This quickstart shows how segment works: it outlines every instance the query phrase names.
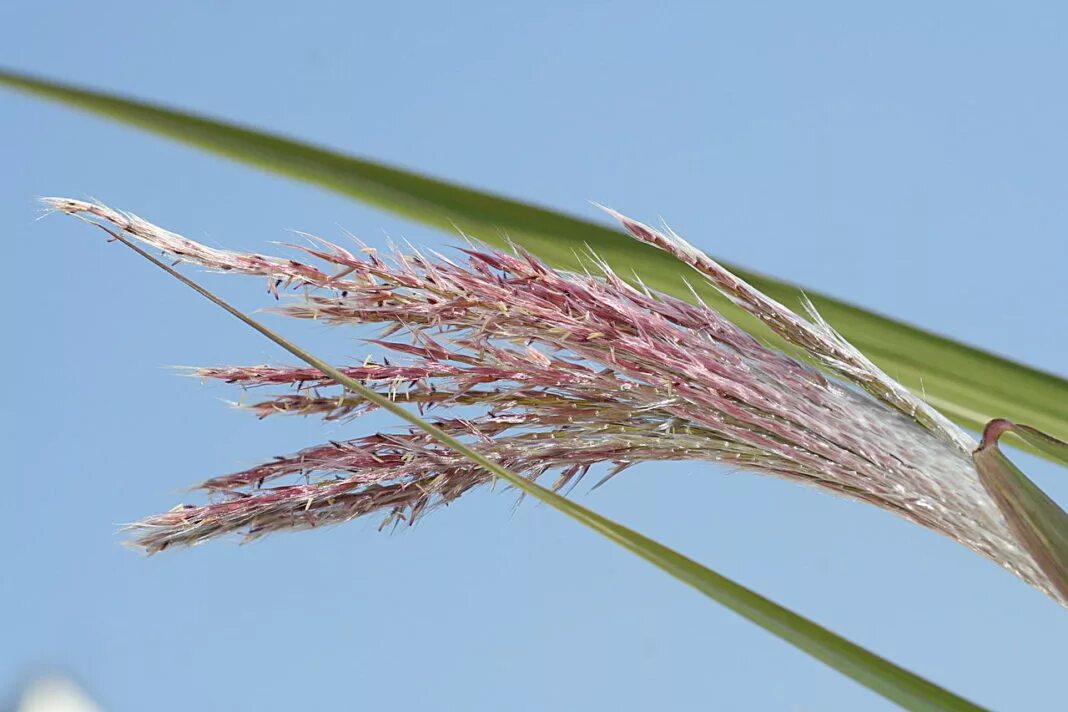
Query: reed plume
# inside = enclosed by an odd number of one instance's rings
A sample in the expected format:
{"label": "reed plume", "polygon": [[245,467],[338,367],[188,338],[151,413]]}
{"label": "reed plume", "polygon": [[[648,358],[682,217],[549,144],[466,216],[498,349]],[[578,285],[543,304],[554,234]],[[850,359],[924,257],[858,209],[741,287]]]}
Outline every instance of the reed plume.
{"label": "reed plume", "polygon": [[[273,296],[291,296],[276,309],[287,316],[342,325],[380,323],[383,333],[371,342],[399,354],[403,363],[371,361],[341,371],[399,402],[411,403],[447,433],[464,438],[489,459],[533,479],[554,472],[553,488],[576,482],[597,464],[609,466],[598,485],[636,463],[671,459],[719,462],[799,482],[879,507],[961,542],[1062,603],[1066,602],[1020,542],[981,483],[971,459],[974,439],[880,370],[810,309],[805,317],[762,294],[675,235],[612,213],[632,237],[667,251],[693,267],[724,294],[802,352],[819,369],[760,343],[705,304],[688,302],[627,283],[590,254],[588,274],[559,273],[526,253],[467,246],[455,258],[394,248],[385,258],[364,245],[353,251],[319,239],[295,248],[300,260],[212,249],[131,215],[83,201],[49,197],[49,208],[103,223],[173,257],[209,269],[264,277]],[[200,484],[208,503],[180,506],[131,525],[132,543],[151,553],[237,531],[251,539],[275,531],[316,527],[379,512],[386,523],[410,522],[491,479],[489,474],[420,431],[410,430],[329,442]],[[249,388],[274,390],[247,407],[257,415],[302,414],[336,420],[356,418],[374,407],[307,367],[253,365],[194,369],[193,374]]]}

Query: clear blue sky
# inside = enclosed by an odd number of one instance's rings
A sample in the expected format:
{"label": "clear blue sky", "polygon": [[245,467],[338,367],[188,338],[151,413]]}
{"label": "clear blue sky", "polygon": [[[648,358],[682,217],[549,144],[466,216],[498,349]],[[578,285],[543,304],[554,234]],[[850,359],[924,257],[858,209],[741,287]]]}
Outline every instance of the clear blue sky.
{"label": "clear blue sky", "polygon": [[[370,208],[54,106],[0,93],[0,210],[6,294],[0,434],[5,462],[0,528],[0,704],[33,671],[54,667],[72,673],[112,712],[250,709],[499,710],[875,710],[889,707],[881,699],[546,509],[500,493],[476,492],[412,530],[378,534],[372,521],[238,546],[223,542],[146,559],[120,547],[115,525],[175,505],[187,484],[316,442],[391,426],[384,416],[344,426],[281,418],[261,423],[220,403],[234,391],[177,377],[164,365],[285,362],[278,349],[74,221],[55,217],[37,222],[36,195],[96,197],[213,244],[260,250],[293,227],[337,238],[344,227],[375,243],[391,236],[442,246],[449,238]],[[596,218],[588,199],[651,221],[660,217],[710,253],[836,295],[1054,371],[1068,371],[1064,322],[1068,171],[1068,95],[1063,91],[1068,17],[1056,3],[901,3],[861,9],[854,3],[756,4],[542,3],[76,3],[5,3],[0,12],[0,63],[233,118]],[[875,510],[758,476],[692,464],[640,467],[579,499],[960,693],[999,709],[1063,709],[1068,615],[1014,578],[948,541]],[[335,358],[362,354],[352,333],[271,321]],[[266,305],[260,281],[211,276],[204,281],[247,309]],[[1068,500],[1065,472],[1023,459],[1055,496]]]}

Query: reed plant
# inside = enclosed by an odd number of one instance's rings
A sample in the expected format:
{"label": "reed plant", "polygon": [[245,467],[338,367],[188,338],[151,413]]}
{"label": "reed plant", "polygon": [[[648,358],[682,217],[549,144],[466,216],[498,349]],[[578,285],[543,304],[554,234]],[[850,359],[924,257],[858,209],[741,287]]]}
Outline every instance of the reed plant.
{"label": "reed plant", "polygon": [[[201,499],[142,519],[127,527],[131,545],[150,553],[233,534],[248,538],[378,516],[384,526],[408,525],[477,487],[500,483],[554,507],[870,688],[909,709],[979,709],[973,704],[883,659],[677,553],[562,496],[597,466],[601,486],[631,466],[667,460],[716,461],[788,480],[878,507],[949,538],[990,560],[1060,604],[1068,606],[1068,515],[1009,461],[997,446],[1004,435],[1042,456],[1062,462],[1068,457],[1067,382],[832,299],[722,264],[665,227],[655,228],[605,208],[620,231],[255,130],[103,93],[12,73],[0,73],[0,83],[88,110],[351,195],[452,230],[458,249],[445,255],[410,247],[341,244],[309,236],[285,257],[215,249],[107,205],[70,198],[46,198],[46,208],[90,222],[278,344],[303,362],[289,365],[224,365],[191,369],[190,374],[263,394],[243,406],[257,416],[308,415],[346,422],[377,408],[390,411],[410,427],[326,442],[200,483]],[[226,303],[174,268],[179,263],[265,279],[276,312],[344,327],[372,324],[380,328],[370,343],[395,355],[348,367],[328,364]],[[922,350],[930,367],[917,369],[908,351]]]}

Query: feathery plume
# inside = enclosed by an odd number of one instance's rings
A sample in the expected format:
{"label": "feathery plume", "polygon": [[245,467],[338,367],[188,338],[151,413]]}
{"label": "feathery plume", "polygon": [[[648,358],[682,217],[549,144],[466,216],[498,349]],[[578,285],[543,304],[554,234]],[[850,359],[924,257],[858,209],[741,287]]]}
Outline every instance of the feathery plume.
{"label": "feathery plume", "polygon": [[[678,237],[613,213],[632,236],[669,252],[695,268],[730,299],[761,320],[840,381],[759,343],[711,308],[634,287],[602,265],[598,276],[556,272],[528,254],[468,247],[458,260],[394,249],[387,260],[365,245],[354,252],[321,240],[296,248],[306,259],[295,260],[209,248],[129,214],[84,201],[50,197],[45,202],[55,210],[104,223],[175,258],[215,270],[262,276],[276,298],[289,287],[294,298],[276,308],[285,315],[335,324],[382,324],[383,336],[370,342],[404,356],[405,364],[370,361],[342,371],[397,401],[411,403],[449,434],[464,438],[485,456],[533,479],[555,471],[554,488],[577,482],[596,464],[610,466],[601,483],[635,463],[673,459],[719,462],[799,482],[880,507],[960,542],[1066,604],[1019,541],[982,485],[968,454],[976,446],[969,436],[876,367],[815,314],[808,320],[751,287]],[[315,527],[380,512],[388,523],[409,522],[491,479],[487,472],[417,431],[377,434],[321,445],[200,484],[211,500],[203,505],[183,505],[130,526],[134,543],[151,553],[237,531],[251,539],[273,531]],[[334,420],[358,417],[374,406],[344,391],[318,371],[304,367],[238,366],[194,369],[192,374],[249,388],[289,388],[246,406],[258,415],[311,414]],[[461,418],[450,407],[476,410]]]}

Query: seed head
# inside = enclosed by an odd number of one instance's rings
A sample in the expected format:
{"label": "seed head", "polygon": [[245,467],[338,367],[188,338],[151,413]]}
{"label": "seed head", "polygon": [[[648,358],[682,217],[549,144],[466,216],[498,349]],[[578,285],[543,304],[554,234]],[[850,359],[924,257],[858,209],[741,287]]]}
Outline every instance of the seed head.
{"label": "seed head", "polygon": [[[272,296],[291,295],[276,310],[289,316],[340,325],[379,323],[383,333],[370,342],[398,354],[400,363],[368,360],[343,372],[389,397],[416,407],[447,433],[465,439],[485,456],[532,479],[555,472],[554,488],[577,482],[597,464],[609,466],[598,485],[635,463],[673,459],[719,462],[799,482],[880,507],[962,543],[1064,603],[1015,536],[980,481],[968,453],[975,445],[969,436],[876,367],[813,312],[806,318],[764,295],[669,231],[661,232],[614,213],[631,236],[668,251],[695,268],[729,298],[809,355],[828,375],[758,342],[711,308],[633,286],[591,256],[595,275],[556,272],[529,254],[466,246],[455,259],[394,248],[385,259],[364,245],[353,251],[319,240],[296,248],[300,261],[210,248],[103,205],[65,199],[46,199],[53,209],[104,223],[171,256],[210,269],[265,277]],[[387,525],[414,520],[491,479],[485,471],[418,431],[373,434],[320,445],[200,484],[208,503],[181,506],[130,525],[134,544],[151,553],[237,531],[252,539],[273,531],[316,527],[379,512]],[[193,375],[270,392],[246,407],[262,417],[278,414],[316,415],[333,420],[350,420],[373,408],[312,368],[259,365],[193,369]]]}

